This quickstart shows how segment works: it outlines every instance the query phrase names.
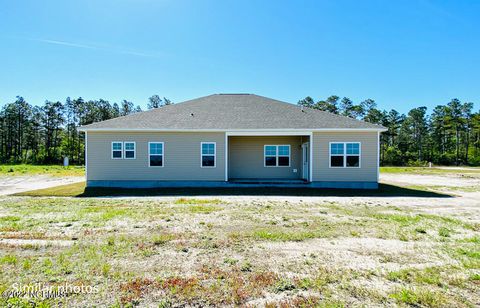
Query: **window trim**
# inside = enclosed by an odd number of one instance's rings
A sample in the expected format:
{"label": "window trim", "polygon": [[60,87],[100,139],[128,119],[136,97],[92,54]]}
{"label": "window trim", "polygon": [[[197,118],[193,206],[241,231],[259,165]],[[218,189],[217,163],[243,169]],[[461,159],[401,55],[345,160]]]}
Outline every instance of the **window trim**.
{"label": "window trim", "polygon": [[[264,145],[263,158],[264,167],[267,168],[287,168],[291,167],[291,145],[289,144],[267,144],[269,145]],[[271,155],[266,156],[266,147],[269,146],[275,146],[276,148],[276,153],[275,157],[276,161],[276,165],[274,166],[267,166],[265,161],[266,157],[274,157]],[[278,163],[278,158],[280,157],[287,157],[289,158],[289,162],[288,166],[279,166]],[[279,155],[279,152],[278,147],[280,147],[281,146],[287,146],[289,150],[289,154],[288,156],[284,155]]]}
{"label": "window trim", "polygon": [[[203,168],[216,168],[216,160],[217,162],[216,155],[216,142],[201,142],[200,145],[200,167]],[[214,159],[214,165],[212,166],[203,166],[203,156],[212,156],[212,154],[203,154],[203,144],[214,144],[214,155],[213,153]]]}
{"label": "window trim", "polygon": [[[129,160],[133,160],[136,159],[136,142],[134,141],[124,141],[123,144],[123,159]],[[131,158],[127,158],[126,155],[126,151],[133,151],[131,150],[126,150],[126,143],[133,143],[134,147],[133,152],[134,152],[134,156]]]}
{"label": "window trim", "polygon": [[[334,168],[334,169],[338,168],[353,169],[357,169],[361,168],[362,154],[362,143],[358,141],[331,141],[333,142],[329,142],[329,146],[328,150],[329,154],[329,168]],[[344,153],[342,154],[337,154],[331,155],[331,150],[332,144],[343,144],[344,146]],[[351,167],[347,166],[347,156],[358,156],[359,158],[359,163],[358,167]],[[359,144],[359,154],[347,154],[347,144]],[[342,156],[343,158],[343,166],[332,166],[331,163],[331,157],[334,156]]]}
{"label": "window trim", "polygon": [[[114,160],[119,160],[123,159],[124,154],[123,151],[124,146],[122,141],[112,141],[111,144],[111,159]],[[113,154],[114,151],[113,146],[114,143],[120,143],[121,145],[121,149],[119,150],[114,150],[116,151],[120,151],[121,153],[121,157],[114,157]]]}
{"label": "window trim", "polygon": [[[150,141],[152,142],[148,142],[147,150],[148,156],[148,167],[151,168],[163,168],[165,165],[165,147],[164,142]],[[162,154],[150,154],[150,144],[162,144]],[[162,165],[160,166],[151,166],[150,163],[150,157],[153,156],[162,156]]]}

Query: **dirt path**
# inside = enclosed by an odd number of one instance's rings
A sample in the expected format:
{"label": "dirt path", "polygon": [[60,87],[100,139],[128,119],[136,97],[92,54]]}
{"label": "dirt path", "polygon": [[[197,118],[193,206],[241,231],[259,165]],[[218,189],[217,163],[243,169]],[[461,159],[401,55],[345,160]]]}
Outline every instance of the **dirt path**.
{"label": "dirt path", "polygon": [[476,171],[480,171],[480,168],[476,167],[435,167],[436,169],[451,170],[455,170]]}
{"label": "dirt path", "polygon": [[31,175],[29,176],[0,176],[0,195],[8,195],[31,190],[47,188],[62,185],[74,183],[83,181],[86,179],[83,177],[56,177],[44,175]]}
{"label": "dirt path", "polygon": [[424,174],[392,173],[382,173],[380,177],[380,181],[385,183],[392,184],[401,184],[401,186],[406,186],[418,185],[425,186],[439,186],[463,188],[475,186],[480,188],[480,176],[460,173],[456,174]]}

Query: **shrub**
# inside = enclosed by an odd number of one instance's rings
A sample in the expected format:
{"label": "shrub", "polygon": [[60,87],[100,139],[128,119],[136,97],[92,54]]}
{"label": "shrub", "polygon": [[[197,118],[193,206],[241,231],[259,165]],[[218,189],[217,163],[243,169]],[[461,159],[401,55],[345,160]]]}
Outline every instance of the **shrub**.
{"label": "shrub", "polygon": [[402,165],[403,159],[401,151],[398,148],[394,147],[388,147],[385,151],[382,163],[384,164],[382,165],[394,166],[398,166]]}

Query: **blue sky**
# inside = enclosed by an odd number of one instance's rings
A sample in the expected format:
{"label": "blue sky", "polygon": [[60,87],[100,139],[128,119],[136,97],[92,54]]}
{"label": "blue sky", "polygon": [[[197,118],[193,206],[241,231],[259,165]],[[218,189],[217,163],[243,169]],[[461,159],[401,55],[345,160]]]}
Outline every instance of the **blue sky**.
{"label": "blue sky", "polygon": [[452,98],[475,102],[475,111],[480,107],[480,18],[480,1],[281,1],[227,1],[122,0],[44,1],[0,0],[0,104],[13,101],[16,95],[23,95],[31,104],[41,104],[45,100],[64,100],[67,96],[91,99],[104,98],[112,102],[128,99],[145,107],[149,95],[158,94],[177,102],[214,93],[254,93],[294,103],[308,94],[317,100],[333,94],[349,97],[357,102],[367,98],[374,98],[382,109],[394,108],[402,112],[421,105],[429,107],[446,103]]}

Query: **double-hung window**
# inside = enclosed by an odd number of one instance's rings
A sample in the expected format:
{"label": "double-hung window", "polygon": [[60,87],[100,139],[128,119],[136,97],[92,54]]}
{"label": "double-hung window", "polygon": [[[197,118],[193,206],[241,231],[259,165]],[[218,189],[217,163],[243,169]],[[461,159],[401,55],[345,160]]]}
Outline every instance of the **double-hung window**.
{"label": "double-hung window", "polygon": [[201,145],[201,167],[215,167],[216,155],[216,143],[214,142],[202,142]]}
{"label": "double-hung window", "polygon": [[127,159],[135,159],[136,157],[136,144],[137,143],[129,141],[131,142],[124,142],[124,158]]}
{"label": "double-hung window", "polygon": [[264,167],[290,167],[290,145],[264,145]]}
{"label": "double-hung window", "polygon": [[163,167],[164,161],[164,143],[162,142],[149,142],[149,166],[152,167]]}
{"label": "double-hung window", "polygon": [[136,146],[135,142],[129,141],[130,142],[114,141],[111,144],[111,158],[114,159],[135,159],[136,157]]}
{"label": "double-hung window", "polygon": [[360,168],[360,160],[361,146],[359,142],[330,142],[330,167],[335,168]]}
{"label": "double-hung window", "polygon": [[123,142],[119,142],[115,141],[116,142],[112,142],[111,146],[112,152],[112,156],[111,154],[112,159],[122,159],[123,157]]}

